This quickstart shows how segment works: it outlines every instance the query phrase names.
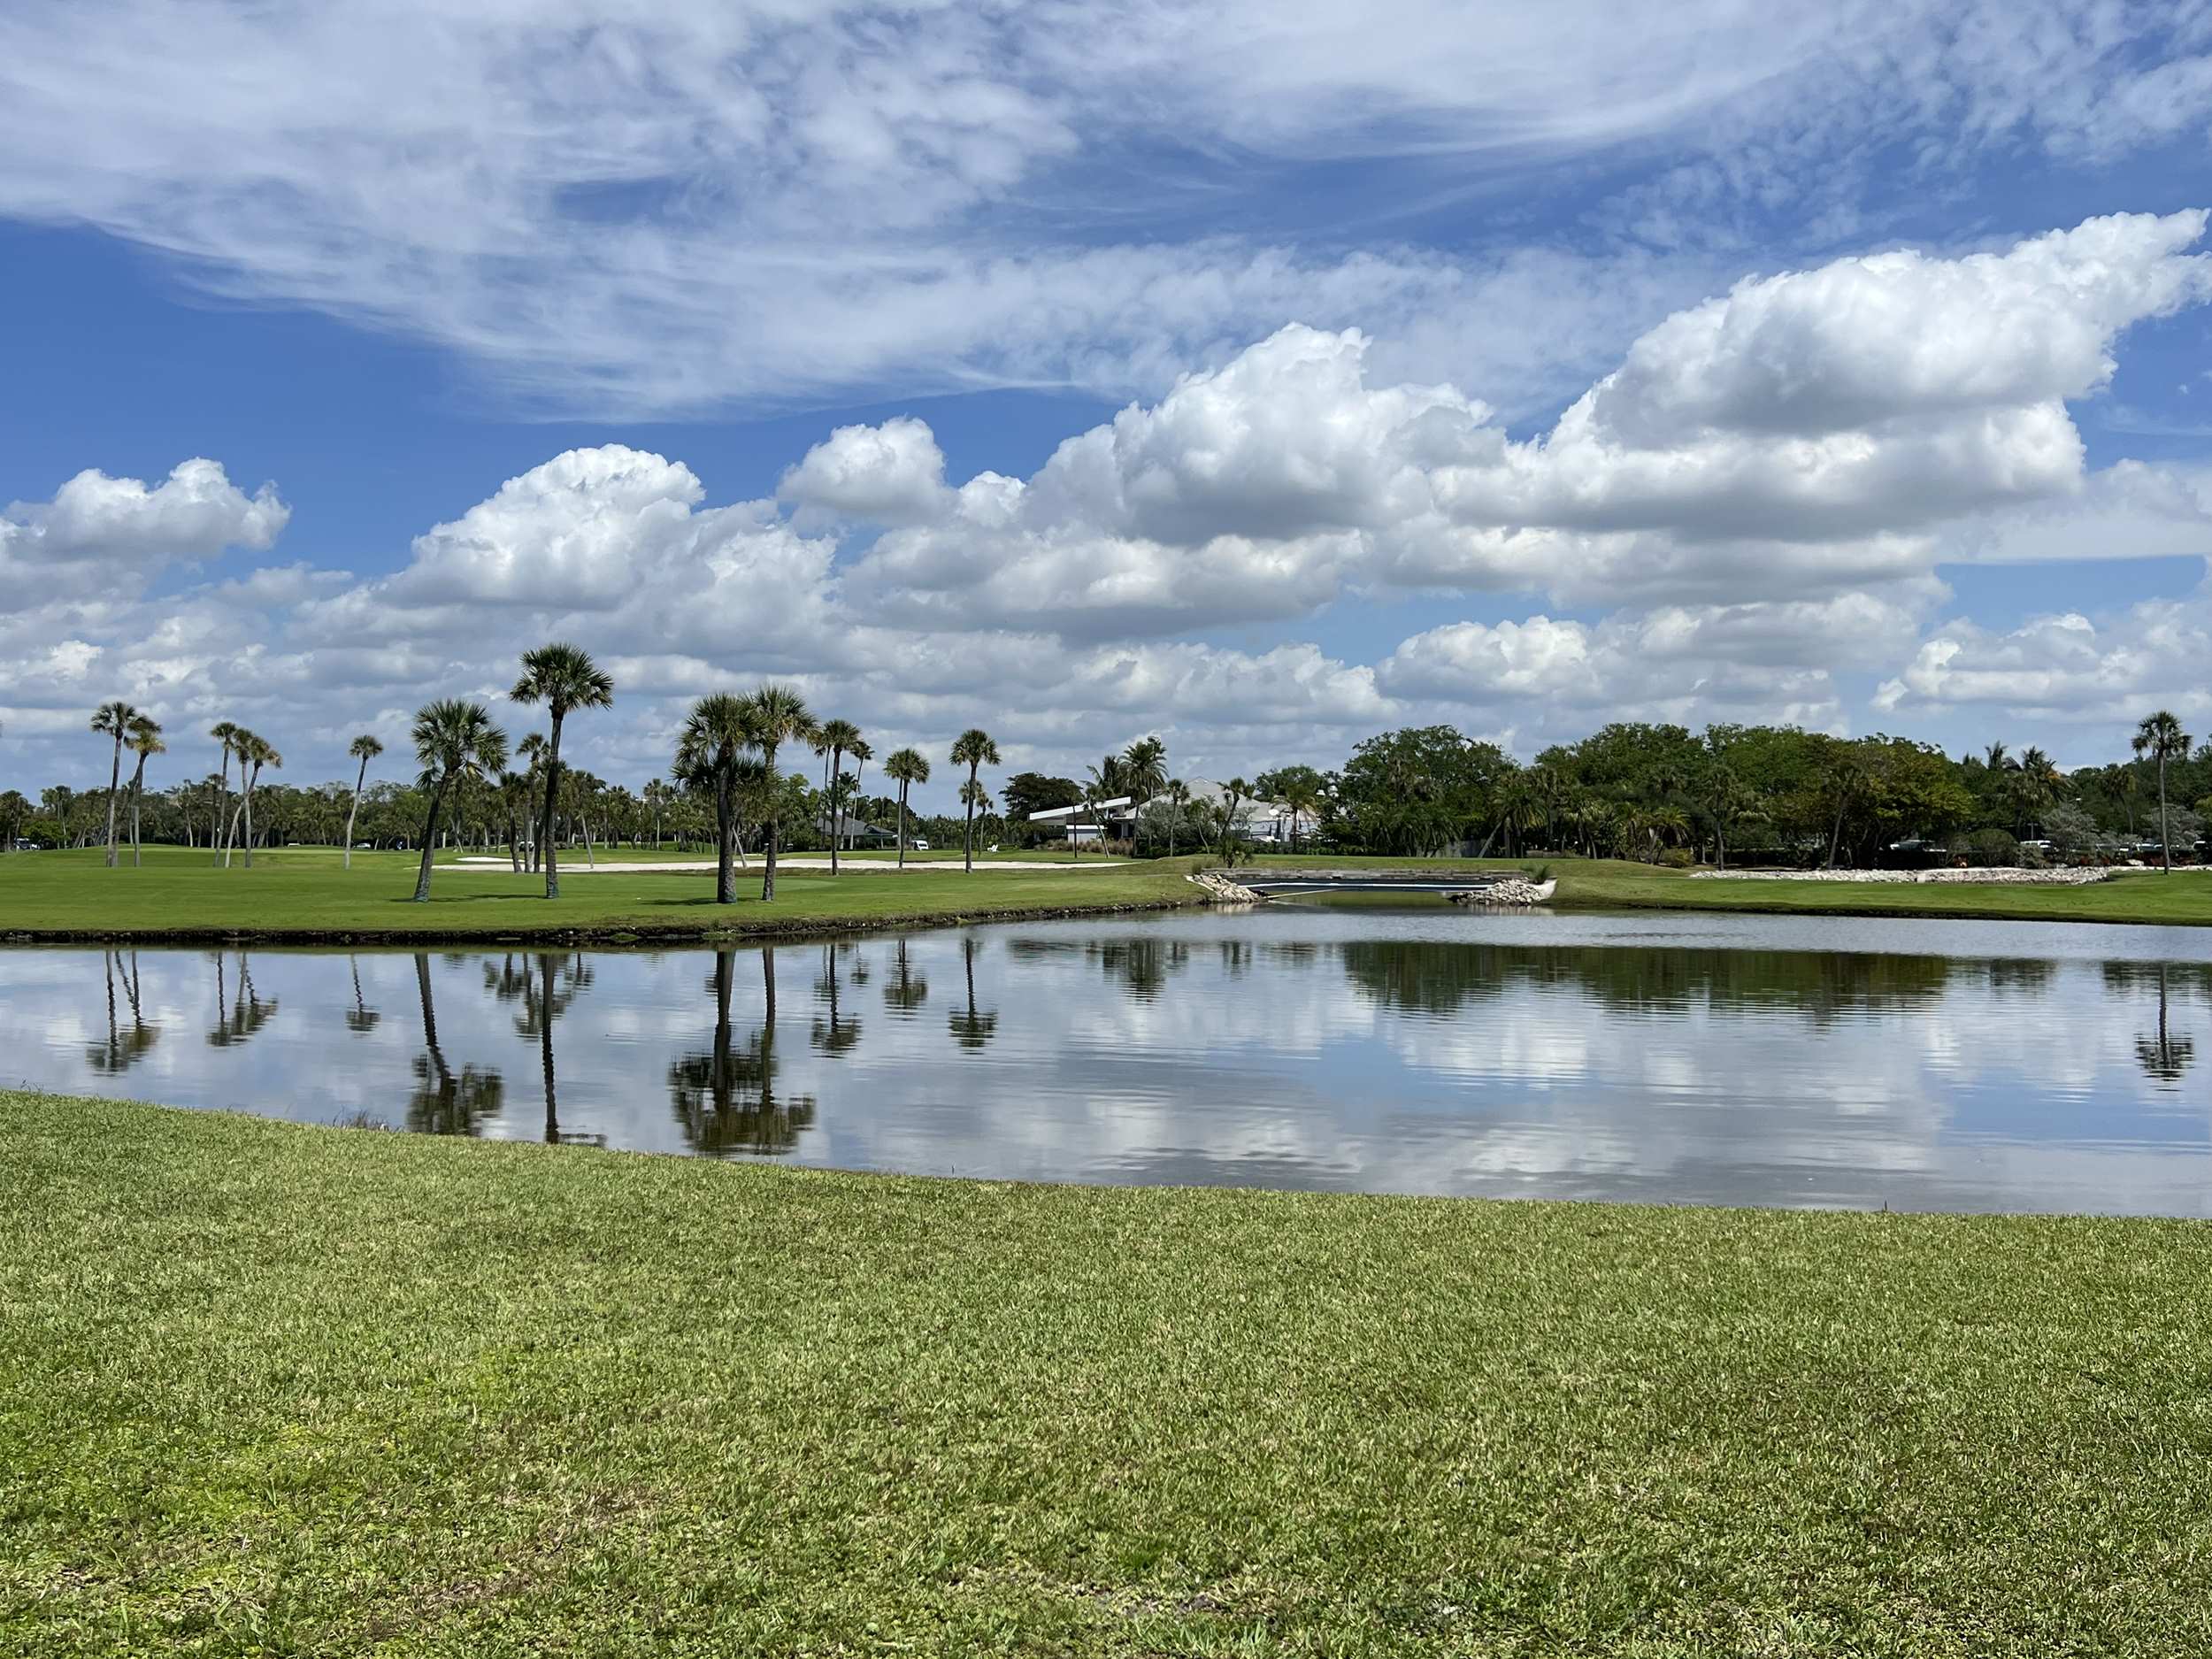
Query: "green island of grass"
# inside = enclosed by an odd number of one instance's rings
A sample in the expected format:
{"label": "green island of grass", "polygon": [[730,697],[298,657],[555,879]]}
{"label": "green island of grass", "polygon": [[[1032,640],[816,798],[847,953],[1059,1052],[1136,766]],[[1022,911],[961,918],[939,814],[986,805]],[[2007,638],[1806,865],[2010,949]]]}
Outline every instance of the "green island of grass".
{"label": "green island of grass", "polygon": [[[104,869],[99,851],[0,856],[0,939],[24,942],[105,940],[419,944],[472,941],[680,942],[1172,909],[1204,901],[1187,874],[1219,861],[1210,856],[1126,862],[999,854],[1024,867],[961,870],[957,854],[934,856],[903,871],[786,869],[772,904],[758,900],[758,864],[741,873],[737,903],[715,905],[710,872],[564,869],[562,898],[546,902],[541,877],[440,860],[429,902],[413,903],[414,856],[357,853],[350,870],[327,848],[258,851],[253,870],[214,868],[204,851],[150,847],[143,868]],[[1549,870],[1557,879],[1555,910],[1640,909],[2212,926],[2212,874],[2138,872],[2080,887],[1855,885],[1804,880],[1738,882],[1694,879],[1687,872],[1614,860],[1471,860],[1263,855],[1245,867],[1263,873],[1315,868],[1443,872]],[[610,865],[648,861],[627,849]],[[883,856],[857,855],[856,864],[881,866]]]}
{"label": "green island of grass", "polygon": [[104,1102],[0,1094],[0,1649],[29,1659],[112,1655],[2199,1655],[2212,1648],[2211,1227],[2193,1223],[1748,1211],[1011,1185],[815,1172],[314,1127]]}
{"label": "green island of grass", "polygon": [[428,902],[414,903],[415,855],[357,853],[349,870],[333,849],[257,851],[254,869],[214,867],[204,850],[148,849],[144,867],[104,868],[100,851],[0,856],[0,939],[36,940],[426,943],[552,939],[571,942],[668,942],[1156,909],[1194,902],[1202,895],[1186,878],[1194,860],[1086,864],[1077,867],[964,870],[935,862],[901,872],[780,871],[774,902],[761,902],[758,861],[741,874],[737,903],[716,905],[712,872],[564,870],[559,900],[545,900],[542,877],[440,861]]}

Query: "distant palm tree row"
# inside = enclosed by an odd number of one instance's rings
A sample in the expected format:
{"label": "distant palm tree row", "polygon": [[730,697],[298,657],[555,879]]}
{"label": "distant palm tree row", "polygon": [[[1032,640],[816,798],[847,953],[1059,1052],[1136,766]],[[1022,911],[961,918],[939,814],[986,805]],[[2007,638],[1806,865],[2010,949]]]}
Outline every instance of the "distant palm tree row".
{"label": "distant palm tree row", "polygon": [[[411,733],[419,789],[427,800],[414,900],[428,902],[440,832],[449,807],[465,791],[488,792],[503,810],[518,871],[527,821],[532,860],[542,869],[547,899],[559,897],[557,819],[565,798],[561,741],[570,714],[611,706],[615,682],[582,648],[557,641],[526,652],[510,700],[548,710],[549,731],[527,734],[511,751],[527,769],[510,771],[511,741],[483,703],[464,698],[435,700],[418,710]],[[718,903],[735,902],[733,861],[742,862],[741,836],[749,826],[762,832],[762,900],[774,900],[780,836],[779,756],[790,745],[805,741],[824,761],[822,802],[833,872],[864,768],[875,751],[856,725],[844,718],[818,719],[794,689],[765,683],[747,695],[715,693],[698,699],[681,726],[672,775],[676,785],[711,801],[716,826]],[[210,728],[222,760],[210,795],[211,848],[218,863],[227,868],[242,831],[243,863],[252,866],[255,795],[264,767],[282,768],[282,757],[265,739],[227,719]],[[165,751],[159,724],[127,703],[114,700],[95,711],[90,730],[112,741],[105,863],[119,864],[118,802],[124,799],[120,757],[127,747],[138,757],[127,794],[134,864],[139,863],[138,810],[147,758]],[[950,746],[951,763],[965,768],[964,867],[972,872],[976,815],[991,804],[979,772],[1002,761],[991,735],[972,727]],[[904,747],[885,758],[884,771],[899,787],[898,861],[906,862],[910,789],[931,778],[931,764],[918,750]],[[356,826],[370,764],[385,751],[377,737],[363,733],[348,746],[357,770],[345,818],[345,865],[349,868]],[[657,780],[646,785],[642,801],[656,818],[674,802],[674,791]],[[231,810],[230,766],[235,757],[239,771],[238,803]]]}

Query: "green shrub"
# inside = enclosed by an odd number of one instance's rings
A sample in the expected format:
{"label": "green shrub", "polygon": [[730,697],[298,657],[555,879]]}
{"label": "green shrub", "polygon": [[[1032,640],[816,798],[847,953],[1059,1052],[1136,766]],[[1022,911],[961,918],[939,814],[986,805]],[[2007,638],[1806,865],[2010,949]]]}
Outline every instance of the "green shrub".
{"label": "green shrub", "polygon": [[1985,828],[1970,833],[1958,840],[1955,846],[1970,864],[1978,867],[2016,867],[2019,866],[2021,850],[2016,838],[2008,832],[2000,828]]}

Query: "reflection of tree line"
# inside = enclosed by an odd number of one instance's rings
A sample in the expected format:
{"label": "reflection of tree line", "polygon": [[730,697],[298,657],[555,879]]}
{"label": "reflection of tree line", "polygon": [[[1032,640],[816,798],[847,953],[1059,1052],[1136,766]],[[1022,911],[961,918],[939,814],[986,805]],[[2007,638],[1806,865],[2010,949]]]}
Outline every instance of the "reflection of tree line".
{"label": "reflection of tree line", "polygon": [[2120,993],[2154,992],[2157,1002],[2154,1031],[2136,1036],[2134,1049],[2139,1066],[2154,1080],[2170,1085],[2177,1083],[2193,1061],[2193,1040],[2173,1033],[2170,1023],[2170,1001],[2176,995],[2192,994],[2199,1000],[2212,1004],[2212,964],[2195,964],[2108,962],[2101,965],[2107,991]]}
{"label": "reflection of tree line", "polygon": [[1818,1025],[1838,1014],[1924,1007],[1961,986],[1981,986],[2000,993],[2040,993],[2049,985],[2055,964],[2030,960],[1962,960],[1913,955],[1392,942],[1348,942],[1340,949],[1352,983],[1387,1006],[1428,1014],[1447,1013],[1525,987],[1571,987],[1612,1012],[1635,1013],[1699,1009],[1795,1010]]}
{"label": "reflection of tree line", "polygon": [[[1079,960],[1134,1000],[1148,1002],[1210,953],[1224,977],[1242,977],[1256,965],[1308,969],[1333,954],[1353,986],[1388,1008],[1446,1016],[1527,987],[1571,987],[1607,1010],[1626,1013],[1696,1010],[1793,1011],[1817,1025],[1844,1014],[1926,1007],[1954,989],[1981,987],[1999,995],[2047,996],[2058,965],[2038,958],[1960,960],[1930,956],[1371,941],[1319,945],[1307,941],[1207,941],[1139,934],[1120,938],[1010,938],[1003,947],[1013,961]],[[710,1155],[788,1153],[818,1118],[817,1097],[780,1089],[775,948],[762,946],[757,1018],[740,1022],[733,1010],[740,972],[736,950],[717,951],[706,985],[715,1012],[709,1046],[675,1060],[666,1073],[673,1112],[693,1149]],[[587,1138],[561,1131],[555,1050],[556,1025],[593,979],[592,961],[579,952],[531,952],[481,960],[484,987],[499,1002],[516,1004],[514,1031],[539,1048],[548,1142]],[[497,1068],[449,1064],[440,1039],[429,953],[414,955],[423,1050],[413,1058],[405,1122],[426,1133],[476,1134],[504,1108],[504,1084]],[[2170,1003],[2178,997],[2212,1008],[2212,964],[2101,964],[2107,994],[2156,995],[2155,1026],[2135,1040],[2133,1056],[2147,1076],[2175,1084],[2193,1063],[2193,1040],[2171,1029]],[[855,1003],[872,976],[871,959],[850,942],[821,946],[808,1046],[828,1059],[856,1050],[864,1026]],[[126,1071],[153,1048],[160,1028],[146,1019],[135,951],[105,952],[107,1034],[86,1050],[89,1068],[111,1075]],[[278,1014],[279,1001],[258,991],[248,954],[216,952],[217,1012],[206,1041],[222,1048],[247,1042]],[[979,1051],[996,1037],[1001,1012],[979,1004],[975,975],[981,943],[960,935],[962,978],[945,1028],[959,1050]],[[881,1001],[895,1020],[915,1018],[933,989],[903,938],[894,943]],[[355,959],[346,1026],[359,1036],[375,1032],[383,1016],[367,1004]]]}
{"label": "reflection of tree line", "polygon": [[234,981],[227,975],[223,952],[213,953],[218,981],[217,1019],[205,1038],[211,1047],[227,1048],[245,1042],[263,1029],[280,1011],[277,998],[262,999],[256,988],[247,952],[238,951]]}
{"label": "reflection of tree line", "polygon": [[416,1084],[407,1103],[406,1118],[410,1129],[430,1133],[473,1135],[480,1133],[484,1121],[500,1115],[503,1103],[503,1082],[498,1071],[466,1065],[457,1075],[445,1057],[439,1038],[429,956],[426,951],[414,954],[425,1052],[410,1063]]}
{"label": "reflection of tree line", "polygon": [[[707,984],[716,1014],[710,1048],[680,1058],[669,1067],[668,1081],[674,1116],[693,1151],[710,1156],[788,1152],[817,1117],[814,1096],[779,1097],[776,1085],[778,1023],[775,949],[761,947],[762,993],[760,1021],[741,1041],[736,1037],[732,1009],[737,952],[717,950]],[[827,969],[834,980],[834,949],[831,947]],[[840,1018],[833,1004],[829,1025],[837,1026]]]}
{"label": "reflection of tree line", "polygon": [[[544,1112],[543,1141],[551,1145],[579,1137],[564,1134],[558,1123],[557,1088],[553,1036],[555,1024],[594,979],[589,959],[579,952],[509,953],[497,964],[483,964],[484,984],[503,1002],[518,1002],[523,1005],[512,1022],[518,1036],[536,1041],[540,1050]],[[602,1135],[588,1139],[603,1144]]]}
{"label": "reflection of tree line", "polygon": [[[106,982],[106,1040],[87,1046],[87,1062],[93,1071],[108,1076],[126,1071],[150,1050],[160,1035],[159,1027],[148,1023],[144,1017],[137,952],[111,949],[104,952]],[[119,977],[127,1013],[127,1025],[119,1016],[118,993]]]}

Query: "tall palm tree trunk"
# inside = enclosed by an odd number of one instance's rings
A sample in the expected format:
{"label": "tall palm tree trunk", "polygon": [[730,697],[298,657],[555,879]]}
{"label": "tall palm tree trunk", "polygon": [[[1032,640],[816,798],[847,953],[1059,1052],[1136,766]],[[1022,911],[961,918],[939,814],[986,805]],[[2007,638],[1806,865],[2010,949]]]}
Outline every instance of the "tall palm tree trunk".
{"label": "tall palm tree trunk", "polygon": [[555,1065],[551,1031],[553,1020],[553,971],[551,956],[541,953],[539,961],[540,1035],[545,1107],[544,1140],[548,1145],[558,1145],[560,1138],[557,1110]]}
{"label": "tall palm tree trunk", "polygon": [[415,957],[425,1045],[441,1078],[449,1075],[439,1042],[435,1021],[428,952],[417,951]]}
{"label": "tall palm tree trunk", "polygon": [[342,867],[350,870],[350,857],[355,838],[355,827],[360,797],[365,779],[365,769],[368,757],[365,755],[361,757],[356,788],[352,795],[347,816]]}
{"label": "tall palm tree trunk", "polygon": [[764,835],[764,869],[762,892],[762,902],[772,902],[774,897],[780,812],[778,809],[777,745],[770,744],[763,748],[767,781],[766,795],[768,812]]}
{"label": "tall palm tree trunk", "polygon": [[[964,800],[965,817],[964,826],[964,872],[972,874],[973,864],[973,830],[975,810],[972,797]],[[979,762],[972,764],[970,780],[971,794],[979,774]]]}
{"label": "tall palm tree trunk", "polygon": [[111,869],[118,865],[117,825],[117,803],[119,787],[119,759],[122,744],[122,725],[119,720],[113,747],[111,788],[108,794],[105,865]]}
{"label": "tall palm tree trunk", "polygon": [[910,785],[903,778],[900,786],[897,856],[897,866],[902,869],[906,861],[908,830],[908,795]]}
{"label": "tall palm tree trunk", "polygon": [[2158,764],[2160,830],[2162,851],[2162,862],[2164,872],[2170,873],[2171,867],[2170,847],[2168,822],[2166,778],[2167,758],[2162,749]]}
{"label": "tall palm tree trunk", "polygon": [[[222,764],[216,788],[211,795],[210,845],[211,855],[219,851],[219,833],[223,823],[222,806],[227,803],[229,750],[227,744],[222,750]],[[211,856],[211,864],[217,861]]]}
{"label": "tall palm tree trunk", "polygon": [[134,867],[142,865],[141,833],[141,806],[142,796],[142,780],[146,757],[142,754],[135,767],[130,798],[130,830]]}
{"label": "tall palm tree trunk", "polygon": [[242,805],[245,834],[243,864],[245,868],[252,868],[255,835],[252,809],[261,764],[257,759],[244,791]]}
{"label": "tall palm tree trunk", "polygon": [[716,903],[729,904],[736,902],[733,855],[736,832],[733,782],[726,767],[716,770],[717,855]]}
{"label": "tall palm tree trunk", "polygon": [[445,780],[442,776],[432,793],[423,841],[417,887],[413,895],[413,902],[427,902],[430,892],[433,861],[439,820],[445,792]]}
{"label": "tall palm tree trunk", "polygon": [[554,839],[559,769],[559,749],[563,720],[562,711],[557,708],[551,710],[544,792],[545,795],[541,855],[545,878],[545,897],[550,901],[558,897],[557,856]]}

